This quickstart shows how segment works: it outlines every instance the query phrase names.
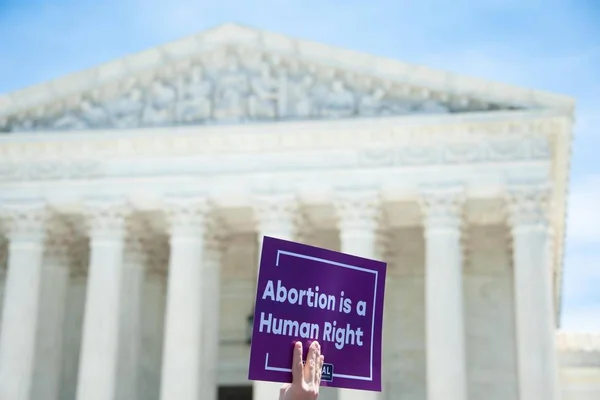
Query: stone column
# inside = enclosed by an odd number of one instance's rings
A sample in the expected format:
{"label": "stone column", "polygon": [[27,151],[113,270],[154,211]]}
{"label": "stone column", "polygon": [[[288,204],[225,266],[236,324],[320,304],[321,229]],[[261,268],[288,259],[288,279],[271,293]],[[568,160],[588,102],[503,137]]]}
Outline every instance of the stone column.
{"label": "stone column", "polygon": [[60,400],[61,381],[63,358],[63,337],[67,297],[74,231],[58,226],[49,231],[45,248],[43,274],[37,336],[36,357],[34,388],[32,395],[32,400]]}
{"label": "stone column", "polygon": [[203,381],[202,398],[208,400],[218,400],[218,375],[220,342],[219,337],[220,317],[221,273],[221,263],[223,248],[222,226],[218,221],[211,219],[211,223],[208,227],[205,240],[205,251],[202,272],[204,278],[202,283],[203,307],[202,317],[203,321],[202,375]]}
{"label": "stone column", "polygon": [[123,264],[121,312],[119,348],[119,360],[117,376],[117,400],[135,400],[139,398],[137,384],[139,372],[140,351],[142,351],[140,344],[141,334],[140,324],[141,312],[141,299],[146,261],[146,250],[142,239],[143,231],[141,226],[132,226],[125,243],[124,260]]}
{"label": "stone column", "polygon": [[88,225],[90,240],[90,256],[81,351],[80,356],[77,395],[77,400],[112,400],[116,397],[119,332],[119,325],[121,312],[121,290],[123,270],[122,262],[123,258],[126,208],[122,203],[108,201],[88,204],[86,219]]}
{"label": "stone column", "polygon": [[559,398],[557,391],[557,362],[555,348],[555,330],[552,276],[552,268],[549,262],[547,206],[549,193],[545,188],[525,187],[509,190],[509,216],[513,239],[513,254],[517,351],[520,400],[555,400]]}
{"label": "stone column", "polygon": [[166,208],[170,229],[170,253],[163,353],[161,399],[196,400],[203,397],[201,389],[202,307],[202,274],[201,265],[203,260],[205,223],[208,207],[206,199],[198,198],[170,202]]}
{"label": "stone column", "polygon": [[440,190],[423,194],[422,203],[424,218],[426,277],[426,313],[427,395],[429,400],[467,400],[467,392],[463,290],[461,231],[463,200],[461,192]]}
{"label": "stone column", "polygon": [[[296,235],[295,220],[298,211],[296,199],[292,196],[285,195],[257,198],[254,205],[257,227],[257,253],[258,259],[257,268],[259,267],[260,261],[263,237],[269,236],[285,240],[294,240]],[[282,385],[277,383],[260,381],[255,381],[253,384],[253,399],[279,399],[279,391]]]}
{"label": "stone column", "polygon": [[3,208],[3,219],[7,222],[9,241],[9,257],[2,320],[2,331],[0,335],[0,399],[21,400],[30,400],[34,370],[36,333],[42,274],[42,262],[45,234],[46,209],[40,204],[22,205]]}
{"label": "stone column", "polygon": [[[340,239],[340,248],[341,252],[371,259],[380,259],[382,254],[382,244],[379,228],[381,211],[378,194],[374,192],[350,192],[338,194],[335,200],[335,208],[337,216]],[[379,398],[379,394],[375,392],[360,391],[344,389],[339,389],[338,400],[374,400]]]}

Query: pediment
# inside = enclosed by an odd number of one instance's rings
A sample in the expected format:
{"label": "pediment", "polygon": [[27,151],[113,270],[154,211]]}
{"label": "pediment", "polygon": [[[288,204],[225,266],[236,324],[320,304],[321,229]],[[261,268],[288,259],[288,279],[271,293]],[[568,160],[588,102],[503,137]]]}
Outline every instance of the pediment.
{"label": "pediment", "polygon": [[231,24],[227,24],[206,32],[70,76],[0,97],[0,132],[103,129],[110,128],[119,129],[162,126],[243,123],[271,121],[331,119],[426,114],[444,114],[551,108],[571,109],[573,105],[571,100],[563,97],[459,76],[318,44],[307,42]]}

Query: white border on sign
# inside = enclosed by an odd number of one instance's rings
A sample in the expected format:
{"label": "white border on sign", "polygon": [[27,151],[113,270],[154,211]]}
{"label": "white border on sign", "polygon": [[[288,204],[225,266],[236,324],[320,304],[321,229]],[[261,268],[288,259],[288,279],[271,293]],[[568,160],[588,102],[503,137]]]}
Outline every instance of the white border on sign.
{"label": "white border on sign", "polygon": [[[378,271],[371,270],[364,268],[310,256],[282,250],[277,250],[276,266],[279,266],[280,255],[286,255],[318,262],[322,262],[328,264],[364,272],[375,274],[375,283],[373,303],[372,321],[371,340],[370,363],[370,373],[368,377],[342,374],[333,374],[333,378],[342,378],[354,380],[372,381],[373,377],[373,355],[374,337],[375,314],[378,278]],[[292,372],[291,368],[283,368],[270,366],[268,365],[269,359],[269,353],[266,353],[265,364],[265,370],[280,372]]]}

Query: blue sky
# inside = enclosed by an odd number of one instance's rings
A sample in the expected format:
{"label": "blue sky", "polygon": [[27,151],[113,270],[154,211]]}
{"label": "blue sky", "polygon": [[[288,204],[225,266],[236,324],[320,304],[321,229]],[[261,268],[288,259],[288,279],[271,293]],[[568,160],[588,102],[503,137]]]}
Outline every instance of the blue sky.
{"label": "blue sky", "polygon": [[0,1],[0,94],[60,76],[173,40],[227,22],[236,22],[285,34],[469,75],[570,95],[578,100],[573,154],[562,325],[569,330],[600,330],[600,159],[600,134],[596,128],[600,122],[600,6],[593,0],[479,0],[383,0],[337,0],[268,0],[242,1],[173,0],[162,2],[147,0],[56,0],[52,1],[32,0]]}

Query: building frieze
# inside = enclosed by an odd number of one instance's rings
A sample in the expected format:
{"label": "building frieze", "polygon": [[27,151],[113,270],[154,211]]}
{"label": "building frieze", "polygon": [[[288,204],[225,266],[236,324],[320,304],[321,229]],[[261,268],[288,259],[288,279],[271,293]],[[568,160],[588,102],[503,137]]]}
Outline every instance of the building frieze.
{"label": "building frieze", "polygon": [[297,123],[249,125],[238,125],[230,127],[189,127],[72,133],[63,135],[47,133],[14,137],[8,136],[0,137],[0,159],[15,162],[25,159],[49,159],[60,158],[73,161],[91,157],[168,156],[252,153],[271,151],[275,152],[340,148],[355,148],[373,146],[403,146],[412,147],[427,146],[433,143],[454,143],[465,146],[492,138],[533,141],[539,143],[547,140],[554,144],[553,137],[568,134],[568,122],[565,117],[531,113],[513,114],[490,116],[482,115],[469,121],[459,118],[390,118],[349,121],[332,121],[328,123]]}
{"label": "building frieze", "polygon": [[226,25],[190,38],[50,82],[0,97],[0,125],[5,132],[45,130],[68,130],[199,124],[215,124],[275,120],[347,118],[357,116],[375,116],[417,114],[436,114],[523,109],[559,109],[568,112],[573,109],[573,100],[564,97],[456,75],[295,39],[233,25]]}
{"label": "building frieze", "polygon": [[279,57],[256,51],[249,58],[242,55],[245,49],[225,49],[205,54],[201,59],[164,68],[101,86],[89,91],[35,107],[5,118],[1,130],[7,132],[85,130],[92,129],[126,129],[161,126],[237,124],[250,122],[330,119],[417,114],[441,114],[518,108],[509,105],[484,102],[466,95],[456,96],[431,91],[416,85],[391,83],[376,77],[360,76],[341,70]]}
{"label": "building frieze", "polygon": [[[311,149],[289,148],[270,154],[261,154],[236,152],[233,148],[227,159],[216,154],[200,157],[205,151],[193,154],[192,147],[178,146],[171,149],[156,142],[153,155],[140,149],[126,158],[118,153],[101,157],[103,151],[91,151],[85,158],[74,145],[72,150],[77,156],[72,158],[55,156],[43,158],[25,157],[19,160],[14,157],[1,159],[0,164],[0,181],[58,180],[97,179],[101,178],[213,173],[245,173],[270,172],[275,168],[280,171],[308,170],[336,168],[416,167],[423,166],[504,163],[527,161],[548,161],[553,156],[548,140],[542,137],[519,138],[509,137],[500,137],[495,139],[446,143],[442,142],[433,142],[427,145],[388,145],[374,141],[372,145],[361,148],[343,147],[332,149],[315,147]],[[144,156],[161,155],[170,158],[152,162],[152,168],[148,168],[148,162],[138,159]],[[311,150],[316,157],[306,158],[304,150]],[[134,149],[127,145],[122,148]]]}

